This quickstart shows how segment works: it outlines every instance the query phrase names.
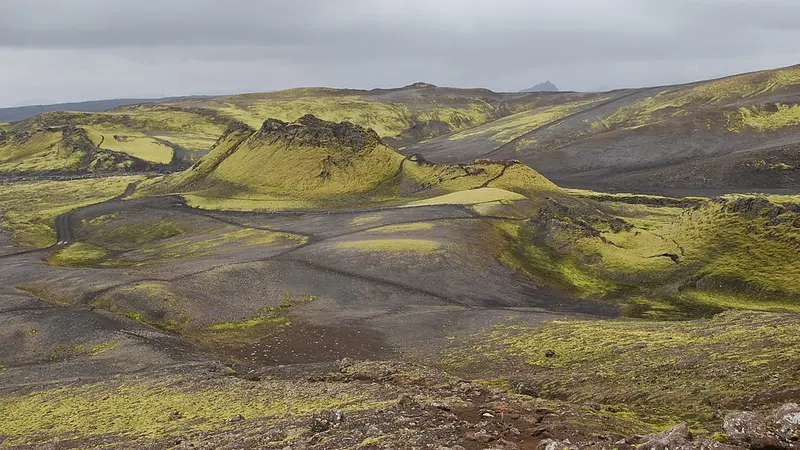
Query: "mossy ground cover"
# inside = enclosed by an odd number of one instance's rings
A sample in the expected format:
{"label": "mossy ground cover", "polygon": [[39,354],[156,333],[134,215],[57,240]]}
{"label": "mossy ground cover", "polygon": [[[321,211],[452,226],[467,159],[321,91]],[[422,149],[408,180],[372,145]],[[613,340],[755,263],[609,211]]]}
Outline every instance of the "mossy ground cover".
{"label": "mossy ground cover", "polygon": [[789,127],[800,125],[800,105],[791,105],[776,103],[772,109],[757,106],[740,108],[735,112],[726,115],[729,131],[740,132],[750,129],[765,132],[774,131]]}
{"label": "mossy ground cover", "polygon": [[457,133],[450,136],[450,140],[458,140],[476,137],[485,137],[495,142],[505,144],[545,124],[555,121],[580,110],[608,99],[599,97],[584,101],[571,102],[557,105],[552,105],[535,108],[496,120],[496,121]]}
{"label": "mossy ground cover", "polygon": [[90,220],[83,219],[80,230],[88,235],[89,241],[113,251],[121,252],[139,249],[148,244],[182,236],[188,234],[200,234],[209,231],[209,227],[196,226],[191,222],[173,218],[156,217],[156,218],[139,217],[135,214],[124,212],[119,212],[97,217]]}
{"label": "mossy ground cover", "polygon": [[[712,105],[723,105],[726,100],[746,98],[777,91],[800,83],[800,68],[795,66],[776,70],[746,74],[684,86],[666,89],[653,96],[622,108],[593,125],[593,129],[611,129],[619,127],[633,128],[671,118],[685,116],[700,108],[706,108]],[[776,124],[785,114],[793,115],[793,111],[784,111],[780,117],[773,117],[769,121]]]}
{"label": "mossy ground cover", "polygon": [[142,134],[124,135],[100,131],[90,128],[88,131],[90,139],[97,145],[101,145],[103,149],[108,149],[113,151],[125,153],[140,159],[161,164],[167,164],[172,161],[174,153],[173,149],[149,136]]}
{"label": "mossy ground cover", "polygon": [[0,211],[2,211],[2,230],[11,234],[17,244],[34,247],[46,247],[55,243],[54,221],[56,216],[74,209],[91,204],[105,201],[123,193],[129,184],[143,179],[138,176],[126,176],[95,179],[65,181],[25,182],[0,184]]}
{"label": "mossy ground cover", "polygon": [[[289,233],[255,229],[244,229],[233,226],[226,226],[203,233],[171,236],[163,239],[150,240],[134,248],[130,248],[131,241],[126,241],[125,245],[129,250],[113,255],[103,261],[103,265],[111,267],[140,266],[147,266],[155,264],[165,264],[178,259],[197,258],[210,255],[223,249],[234,249],[242,247],[262,246],[274,244],[279,245],[299,245],[306,241],[306,237]],[[117,243],[118,248],[124,244]]]}
{"label": "mossy ground cover", "polygon": [[417,222],[413,223],[409,223],[383,226],[367,230],[368,233],[378,233],[382,234],[395,233],[411,233],[419,231],[430,230],[435,228],[435,224],[428,222]]}
{"label": "mossy ground cover", "polygon": [[108,253],[106,249],[102,247],[82,242],[76,242],[68,246],[53,253],[48,260],[49,264],[65,267],[89,267],[97,265],[104,260]]}
{"label": "mossy ground cover", "polygon": [[58,172],[63,171],[74,172],[97,171],[124,171],[132,169],[139,162],[123,154],[97,149],[83,129],[69,125],[64,127],[37,129],[30,131],[12,132],[0,136],[0,173]]}
{"label": "mossy ground cover", "polygon": [[[679,322],[558,320],[535,326],[511,322],[485,331],[445,351],[445,365],[465,373],[503,372],[532,387],[544,398],[554,398],[576,402],[597,402],[612,416],[629,408],[651,423],[671,424],[686,419],[697,429],[709,429],[717,424],[725,410],[750,408],[767,409],[799,392],[800,336],[795,332],[800,323],[800,317],[793,315],[750,312],[726,312],[710,319]],[[553,350],[554,356],[547,356],[547,350]]]}
{"label": "mossy ground cover", "polygon": [[[30,159],[49,159],[49,155],[44,154],[50,149],[54,148],[61,141],[62,135],[60,130],[54,130],[35,133],[31,135],[19,136],[8,136],[0,141],[0,161],[5,169],[24,168],[28,166],[35,166],[39,164],[36,160]],[[69,167],[69,161],[62,161],[63,167]]]}
{"label": "mossy ground cover", "polygon": [[288,381],[266,381],[255,383],[230,377],[224,378],[194,380],[173,376],[162,379],[158,382],[122,379],[102,383],[35,391],[25,394],[0,394],[0,407],[4,412],[4,418],[0,423],[0,434],[5,437],[5,445],[34,444],[79,437],[83,439],[110,435],[117,439],[159,438],[200,431],[227,428],[226,419],[240,414],[249,419],[283,419],[308,417],[315,412],[334,409],[350,412],[379,407],[386,402],[377,399],[373,387],[358,385],[311,383],[299,383]]}
{"label": "mossy ground cover", "polygon": [[[158,193],[180,193],[191,206],[207,209],[256,210],[358,208],[397,205],[422,198],[472,189],[477,190],[461,195],[465,197],[506,189],[506,196],[539,195],[546,192],[558,192],[560,188],[524,164],[486,161],[462,165],[435,165],[415,157],[406,158],[377,141],[368,131],[349,125],[351,135],[365,135],[362,141],[374,141],[356,149],[341,138],[332,139],[316,136],[320,129],[332,129],[340,125],[304,118],[304,122],[280,125],[274,130],[237,130],[226,133],[208,154],[189,170],[143,184],[139,195]],[[284,129],[299,134],[300,138],[283,136]],[[263,161],[270,161],[268,169],[261,168]]]}
{"label": "mossy ground cover", "polygon": [[625,314],[634,316],[668,318],[706,316],[727,309],[747,309],[794,312],[800,311],[797,283],[800,276],[794,255],[798,252],[800,221],[791,206],[781,206],[759,197],[741,196],[734,200],[708,201],[690,208],[609,202],[581,207],[551,200],[527,221],[498,222],[495,228],[508,244],[499,245],[497,256],[501,261],[534,279],[582,297],[601,299],[621,305]]}
{"label": "mossy ground cover", "polygon": [[94,133],[113,136],[170,136],[167,140],[181,146],[188,143],[183,140],[193,141],[198,139],[205,141],[219,137],[228,125],[224,120],[205,113],[158,104],[143,104],[120,107],[108,112],[96,113],[72,112],[58,112],[46,113],[25,122],[25,129],[52,126],[61,126],[68,124],[82,127]]}
{"label": "mossy ground cover", "polygon": [[[153,104],[128,106],[111,112],[96,113],[76,112],[48,112],[20,123],[0,141],[0,171],[27,172],[36,171],[89,170],[129,170],[134,163],[125,161],[120,155],[127,155],[157,164],[167,164],[172,161],[174,153],[172,144],[191,150],[207,150],[223,132],[229,119],[217,117],[210,111],[193,111]],[[65,127],[75,129],[80,140],[62,138],[62,131]]]}
{"label": "mossy ground cover", "polygon": [[[193,102],[202,107],[213,109],[226,116],[258,128],[265,119],[272,118],[290,122],[306,114],[312,114],[324,120],[335,122],[347,121],[375,130],[382,138],[399,138],[416,124],[423,127],[432,124],[441,124],[448,132],[456,132],[485,123],[499,116],[496,106],[476,97],[453,98],[442,96],[438,100],[418,99],[421,101],[384,101],[357,94],[348,94],[332,89],[316,88],[312,89],[295,89],[266,94],[249,94],[218,98],[209,101]],[[431,127],[431,134],[423,137],[432,137],[440,133],[435,132],[436,127]]]}
{"label": "mossy ground cover", "polygon": [[193,327],[182,331],[187,339],[200,347],[213,352],[231,363],[243,363],[251,353],[258,350],[261,342],[268,343],[273,336],[282,333],[290,333],[296,321],[293,313],[293,309],[312,303],[318,299],[317,295],[284,291],[279,298],[269,298],[265,299],[266,306],[262,306],[250,316],[233,321],[219,322],[201,328]]}
{"label": "mossy ground cover", "polygon": [[479,188],[475,189],[455,192],[409,203],[405,206],[411,207],[420,206],[446,205],[450,204],[459,205],[471,205],[488,202],[521,200],[525,198],[523,195],[497,188]]}
{"label": "mossy ground cover", "polygon": [[769,302],[782,299],[787,308],[800,311],[800,262],[796,256],[800,250],[800,214],[791,211],[758,197],[752,197],[736,200],[711,202],[699,208],[687,211],[662,230],[664,236],[680,243],[683,249],[685,264],[696,267],[699,287],[712,291],[719,291],[724,294],[738,293],[751,296],[754,309],[762,299]]}

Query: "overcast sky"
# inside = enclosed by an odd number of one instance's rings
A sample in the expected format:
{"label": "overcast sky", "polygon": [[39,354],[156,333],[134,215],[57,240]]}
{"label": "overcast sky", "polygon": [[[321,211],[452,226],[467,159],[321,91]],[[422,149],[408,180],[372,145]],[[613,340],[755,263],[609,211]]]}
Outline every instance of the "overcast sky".
{"label": "overcast sky", "polygon": [[499,91],[516,91],[549,79],[563,90],[595,90],[676,83],[800,63],[800,0],[235,0],[0,0],[0,106],[124,97],[147,97],[263,91],[302,86],[320,86],[365,88],[402,86],[417,81],[460,87],[485,87]]}

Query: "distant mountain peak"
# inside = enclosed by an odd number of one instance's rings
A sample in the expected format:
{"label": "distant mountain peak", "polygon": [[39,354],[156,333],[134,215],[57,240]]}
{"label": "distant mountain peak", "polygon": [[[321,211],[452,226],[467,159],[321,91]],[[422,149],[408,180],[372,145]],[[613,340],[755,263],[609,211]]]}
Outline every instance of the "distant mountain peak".
{"label": "distant mountain peak", "polygon": [[523,90],[519,92],[558,92],[559,90],[553,83],[548,80],[542,83],[540,83],[530,88]]}

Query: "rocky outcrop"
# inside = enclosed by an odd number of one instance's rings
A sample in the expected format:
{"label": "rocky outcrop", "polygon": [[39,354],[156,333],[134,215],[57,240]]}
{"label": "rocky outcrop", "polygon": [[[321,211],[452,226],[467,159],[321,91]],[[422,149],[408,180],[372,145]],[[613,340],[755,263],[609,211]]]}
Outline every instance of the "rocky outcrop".
{"label": "rocky outcrop", "polygon": [[729,443],[752,449],[780,449],[795,450],[800,449],[800,405],[791,402],[776,409],[770,414],[765,416],[755,412],[740,412],[729,414],[724,418],[723,427],[726,439]]}
{"label": "rocky outcrop", "polygon": [[293,123],[288,123],[275,119],[267,119],[256,134],[255,138],[267,139],[273,142],[283,140],[292,146],[345,148],[358,152],[374,147],[382,143],[380,138],[376,132],[348,122],[335,123],[322,120],[311,114],[307,114]]}

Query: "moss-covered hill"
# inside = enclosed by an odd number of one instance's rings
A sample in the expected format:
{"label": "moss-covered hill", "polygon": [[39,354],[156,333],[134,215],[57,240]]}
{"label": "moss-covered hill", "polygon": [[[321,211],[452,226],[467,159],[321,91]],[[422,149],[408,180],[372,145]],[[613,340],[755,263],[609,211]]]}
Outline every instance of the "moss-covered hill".
{"label": "moss-covered hill", "polygon": [[[117,107],[103,113],[51,112],[14,124],[0,125],[2,134],[32,133],[47,127],[77,126],[84,129],[92,142],[101,149],[123,153],[153,164],[169,165],[172,170],[184,169],[204,155],[230,125],[241,124],[257,129],[269,118],[291,123],[308,113],[331,123],[345,121],[374,130],[384,143],[406,155],[419,154],[437,163],[468,163],[476,159],[519,160],[563,186],[670,194],[682,191],[778,190],[798,188],[800,132],[800,68],[796,66],[683,85],[593,93],[497,93],[483,89],[440,88],[422,82],[396,89],[361,90],[313,88],[206,98],[192,98]],[[16,149],[0,149],[0,169],[15,172],[26,163],[2,164],[3,153],[21,153]],[[63,161],[28,163],[37,170],[63,170]]]}
{"label": "moss-covered hill", "polygon": [[[328,121],[348,121],[374,130],[388,144],[398,148],[421,140],[464,130],[533,108],[553,108],[560,110],[558,105],[568,103],[567,109],[591,103],[601,96],[597,94],[501,94],[483,89],[465,89],[439,88],[422,82],[402,88],[365,91],[315,88],[299,89],[261,94],[249,94],[212,98],[192,98],[163,102],[121,106],[99,113],[50,111],[20,122],[0,125],[0,132],[13,136],[54,127],[79,127],[86,131],[88,138],[100,149],[122,153],[153,164],[166,165],[172,163],[173,170],[186,167],[207,152],[228,126],[242,124],[257,128],[269,118],[292,122],[303,115],[311,114]],[[37,171],[63,171],[66,163],[57,159],[28,164],[0,165],[5,172],[20,172],[20,166],[31,166]],[[25,151],[11,147],[0,150],[0,154],[18,154]],[[94,167],[85,167],[81,171],[93,171]]]}
{"label": "moss-covered hill", "polygon": [[712,315],[726,309],[742,309],[794,312],[800,311],[800,264],[795,256],[800,250],[800,210],[796,197],[771,199],[755,196],[735,196],[710,200],[684,199],[685,204],[660,198],[604,196],[599,203],[591,199],[579,202],[550,199],[544,205],[538,204],[530,221],[505,223],[499,226],[501,239],[510,244],[497,254],[506,263],[532,278],[588,298],[605,299],[620,304],[627,315],[670,319]]}
{"label": "moss-covered hill", "polygon": [[[570,102],[590,102],[603,96],[599,94],[562,93],[555,95],[551,93],[521,94],[496,93],[485,89],[462,89],[438,87],[425,83],[416,83],[402,88],[365,90],[317,88],[294,89],[270,93],[249,94],[203,99],[182,99],[167,104],[182,107],[207,109],[258,128],[265,119],[272,118],[290,122],[306,114],[312,114],[324,120],[335,122],[348,121],[374,130],[388,144],[396,148],[401,148],[409,144],[438,136],[462,131],[513,114],[535,108],[545,108]],[[128,107],[123,107],[116,110],[123,111]]]}
{"label": "moss-covered hill", "polygon": [[196,206],[229,209],[260,209],[362,207],[406,203],[411,200],[482,188],[496,188],[528,195],[559,190],[556,186],[532,169],[517,162],[497,162],[484,160],[462,165],[438,165],[430,163],[418,156],[405,157],[386,146],[375,132],[347,122],[337,123],[325,121],[307,114],[291,124],[270,118],[256,131],[242,124],[228,129],[208,154],[186,171],[150,181],[143,186],[140,195],[171,193],[180,193]]}
{"label": "moss-covered hill", "polygon": [[123,112],[88,113],[82,112],[48,112],[27,120],[5,126],[5,131],[0,130],[0,172],[12,173],[61,172],[98,172],[143,171],[170,166],[176,168],[185,167],[205,153],[232,121],[209,110],[191,110],[156,104],[144,106],[130,106]]}
{"label": "moss-covered hill", "polygon": [[85,129],[74,126],[62,126],[64,127],[42,128],[30,132],[24,131],[0,134],[0,173],[63,172],[112,171],[139,171],[148,170],[153,164],[127,153],[99,148],[92,140],[89,133]]}

